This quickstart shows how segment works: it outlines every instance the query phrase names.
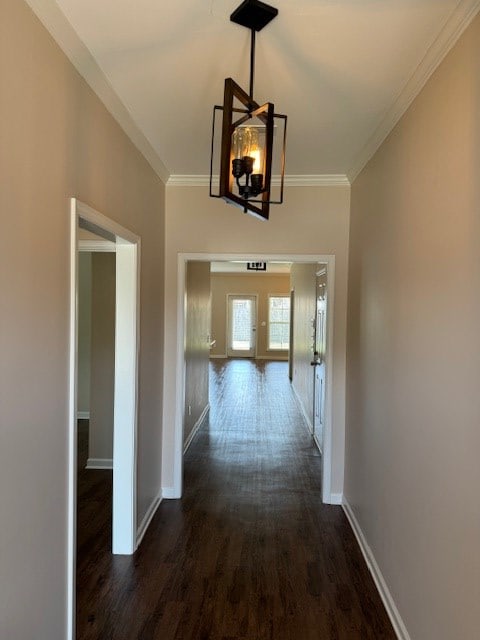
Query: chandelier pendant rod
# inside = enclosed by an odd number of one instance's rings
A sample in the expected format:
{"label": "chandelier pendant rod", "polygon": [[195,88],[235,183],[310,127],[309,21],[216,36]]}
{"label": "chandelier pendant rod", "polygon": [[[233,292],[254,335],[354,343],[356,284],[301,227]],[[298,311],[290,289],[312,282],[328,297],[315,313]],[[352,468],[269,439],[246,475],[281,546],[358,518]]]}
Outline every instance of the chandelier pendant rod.
{"label": "chandelier pendant rod", "polygon": [[255,67],[255,54],[256,34],[255,29],[251,28],[251,37],[250,60],[250,80],[249,97],[253,100],[254,81]]}

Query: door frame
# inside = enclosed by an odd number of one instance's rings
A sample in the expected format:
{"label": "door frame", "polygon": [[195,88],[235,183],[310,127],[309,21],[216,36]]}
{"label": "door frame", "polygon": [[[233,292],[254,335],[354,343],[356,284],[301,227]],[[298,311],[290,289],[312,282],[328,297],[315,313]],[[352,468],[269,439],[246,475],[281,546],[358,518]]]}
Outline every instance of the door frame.
{"label": "door frame", "polygon": [[140,237],[75,198],[70,198],[70,317],[69,342],[68,498],[67,587],[67,640],[75,639],[76,578],[76,520],[77,498],[77,394],[78,278],[79,226],[91,231],[110,241],[116,254],[115,347],[114,433],[113,456],[113,486],[112,553],[130,555],[136,550],[137,544],[137,454],[138,373],[140,265]]}
{"label": "door frame", "polygon": [[[255,358],[257,353],[257,341],[258,329],[257,325],[258,313],[258,294],[252,294],[244,293],[240,294],[232,293],[227,293],[227,298],[226,303],[227,307],[226,318],[227,322],[226,333],[226,353],[227,357],[247,357]],[[253,298],[255,301],[255,320],[254,343],[253,348],[254,354],[249,356],[241,355],[237,355],[229,356],[229,346],[231,326],[230,325],[231,321],[230,300],[232,298],[236,298],[240,299],[245,298]]]}
{"label": "door frame", "polygon": [[[327,352],[329,356],[327,364],[325,398],[325,427],[323,436],[322,501],[326,504],[339,504],[337,494],[331,494],[333,463],[337,472],[343,469],[344,459],[344,451],[337,456],[334,463],[332,457],[332,443],[335,427],[333,411],[333,385],[334,359],[333,354],[335,290],[335,255],[327,254],[263,254],[185,253],[179,252],[177,256],[177,332],[175,381],[176,385],[174,435],[173,442],[163,454],[173,457],[173,486],[169,491],[169,498],[181,498],[183,489],[183,433],[185,402],[185,368],[184,347],[186,319],[186,266],[189,261],[233,261],[241,259],[251,262],[266,261],[274,261],[300,263],[318,263],[325,264],[327,268],[327,291],[329,303],[327,307]],[[339,431],[343,425],[338,425]]]}
{"label": "door frame", "polygon": [[295,293],[294,289],[290,289],[290,312],[289,341],[289,355],[288,359],[289,371],[289,379],[291,383],[293,380],[293,375],[294,365],[293,361],[294,341],[294,313],[295,297]]}

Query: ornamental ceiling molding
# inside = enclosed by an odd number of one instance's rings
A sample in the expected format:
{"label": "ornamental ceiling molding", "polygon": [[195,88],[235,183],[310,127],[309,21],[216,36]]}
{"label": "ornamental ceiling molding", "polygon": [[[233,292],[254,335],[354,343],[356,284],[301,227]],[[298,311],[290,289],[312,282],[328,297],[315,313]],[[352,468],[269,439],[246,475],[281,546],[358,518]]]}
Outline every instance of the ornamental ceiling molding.
{"label": "ornamental ceiling molding", "polygon": [[[326,174],[324,175],[286,175],[284,183],[286,187],[323,187],[327,186],[332,187],[350,187],[350,182],[347,176],[343,174]],[[171,175],[167,182],[167,187],[209,187],[209,175]],[[277,176],[272,176],[272,184],[276,186],[280,185],[280,178]],[[218,184],[218,178],[217,176],[213,183]]]}

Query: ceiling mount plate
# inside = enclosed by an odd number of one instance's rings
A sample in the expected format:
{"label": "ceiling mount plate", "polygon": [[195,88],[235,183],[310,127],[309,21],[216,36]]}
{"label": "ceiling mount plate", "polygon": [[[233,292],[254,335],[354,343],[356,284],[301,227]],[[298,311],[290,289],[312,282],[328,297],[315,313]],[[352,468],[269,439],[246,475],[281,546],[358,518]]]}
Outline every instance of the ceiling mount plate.
{"label": "ceiling mount plate", "polygon": [[257,0],[244,0],[240,6],[231,14],[230,19],[231,21],[255,31],[260,31],[274,18],[278,15],[278,9]]}

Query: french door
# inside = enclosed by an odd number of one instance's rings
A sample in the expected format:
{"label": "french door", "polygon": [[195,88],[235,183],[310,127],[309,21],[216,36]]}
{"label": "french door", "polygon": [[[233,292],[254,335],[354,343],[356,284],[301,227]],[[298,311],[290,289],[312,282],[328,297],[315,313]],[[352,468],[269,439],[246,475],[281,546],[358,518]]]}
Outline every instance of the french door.
{"label": "french door", "polygon": [[237,295],[229,294],[228,297],[227,357],[255,357],[256,353],[256,296],[246,295]]}

